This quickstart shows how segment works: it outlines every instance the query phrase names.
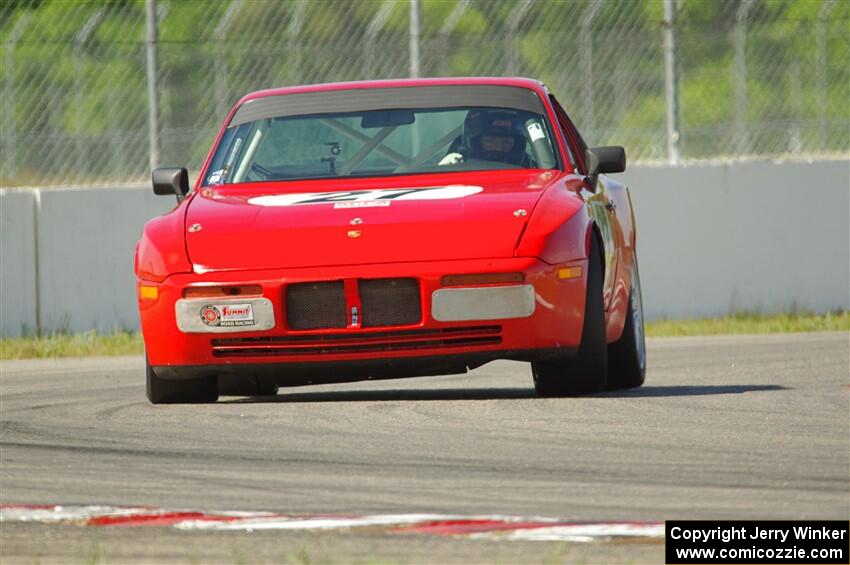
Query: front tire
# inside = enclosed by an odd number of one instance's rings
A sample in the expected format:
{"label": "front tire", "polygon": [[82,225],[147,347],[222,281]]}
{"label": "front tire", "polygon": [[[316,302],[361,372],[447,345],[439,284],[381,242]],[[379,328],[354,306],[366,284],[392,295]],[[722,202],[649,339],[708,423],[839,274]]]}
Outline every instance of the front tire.
{"label": "front tire", "polygon": [[546,397],[574,396],[594,393],[605,389],[607,377],[607,357],[603,294],[603,273],[601,249],[595,236],[591,238],[591,246],[588,260],[585,310],[580,347],[574,358],[532,362],[532,370],[535,388],[538,395]]}
{"label": "front tire", "polygon": [[146,361],[146,394],[149,401],[153,404],[192,403],[214,403],[218,398],[218,388],[217,381],[215,376],[198,379],[178,380],[168,380],[157,377],[153,369]]}
{"label": "front tire", "polygon": [[620,340],[608,346],[608,360],[609,364],[608,385],[610,389],[623,389],[640,387],[645,382],[646,360],[646,352],[642,298],[637,258],[635,255],[632,268],[631,284],[627,314],[624,329]]}

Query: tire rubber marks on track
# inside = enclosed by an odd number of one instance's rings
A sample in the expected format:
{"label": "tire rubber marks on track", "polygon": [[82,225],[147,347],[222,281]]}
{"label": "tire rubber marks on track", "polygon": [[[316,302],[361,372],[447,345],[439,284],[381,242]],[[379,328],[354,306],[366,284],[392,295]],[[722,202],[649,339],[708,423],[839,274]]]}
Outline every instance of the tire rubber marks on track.
{"label": "tire rubber marks on track", "polygon": [[184,530],[248,531],[263,530],[349,530],[359,528],[379,529],[386,532],[468,537],[474,539],[497,539],[502,540],[594,542],[608,539],[647,538],[663,538],[664,528],[661,522],[603,522],[597,523],[565,522],[549,518],[522,518],[510,516],[459,516],[428,514],[392,514],[357,516],[335,515],[287,515],[264,512],[209,512],[161,509],[145,507],[25,505],[0,505],[0,522],[33,522],[117,527],[168,526]]}

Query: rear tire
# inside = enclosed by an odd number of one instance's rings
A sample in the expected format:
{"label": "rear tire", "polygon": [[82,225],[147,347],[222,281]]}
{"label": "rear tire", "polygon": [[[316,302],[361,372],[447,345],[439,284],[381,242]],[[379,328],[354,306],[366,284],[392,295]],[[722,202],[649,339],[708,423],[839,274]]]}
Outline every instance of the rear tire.
{"label": "rear tire", "polygon": [[153,404],[190,403],[214,403],[218,398],[218,389],[216,377],[212,376],[199,379],[177,380],[170,380],[158,378],[146,360],[146,392],[148,400]]}
{"label": "rear tire", "polygon": [[603,293],[603,273],[601,251],[595,235],[591,240],[591,245],[588,264],[585,311],[580,346],[574,358],[532,362],[532,370],[535,388],[538,395],[546,397],[574,396],[594,393],[605,389],[607,377],[607,356]]}
{"label": "rear tire", "polygon": [[618,389],[635,388],[641,386],[645,382],[646,360],[646,353],[642,297],[637,259],[635,255],[632,268],[632,279],[625,325],[621,338],[616,342],[608,346],[608,385],[610,389]]}

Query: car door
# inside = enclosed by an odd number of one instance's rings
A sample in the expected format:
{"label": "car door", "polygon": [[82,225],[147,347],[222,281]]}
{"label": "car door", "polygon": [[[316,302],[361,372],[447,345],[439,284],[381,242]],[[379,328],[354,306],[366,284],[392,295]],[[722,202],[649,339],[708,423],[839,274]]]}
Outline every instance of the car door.
{"label": "car door", "polygon": [[[585,178],[585,187],[582,191],[590,215],[594,220],[599,228],[603,240],[605,259],[605,274],[603,287],[605,309],[609,309],[613,293],[618,263],[617,223],[614,204],[606,190],[604,179],[597,182],[595,191],[591,191],[591,179]],[[572,122],[555,97],[551,95],[551,100],[566,140],[573,154],[576,165],[576,173],[587,177],[586,158],[587,145]]]}

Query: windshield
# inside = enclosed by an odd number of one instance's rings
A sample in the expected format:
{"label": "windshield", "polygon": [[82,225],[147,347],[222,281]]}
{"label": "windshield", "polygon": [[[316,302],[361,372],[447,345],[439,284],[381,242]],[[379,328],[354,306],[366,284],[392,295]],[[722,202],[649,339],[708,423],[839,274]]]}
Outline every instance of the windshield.
{"label": "windshield", "polygon": [[216,150],[204,181],[204,185],[354,176],[373,176],[499,169],[550,169],[558,167],[549,126],[543,115],[520,109],[470,106],[466,107],[376,110],[261,118],[228,127]]}

